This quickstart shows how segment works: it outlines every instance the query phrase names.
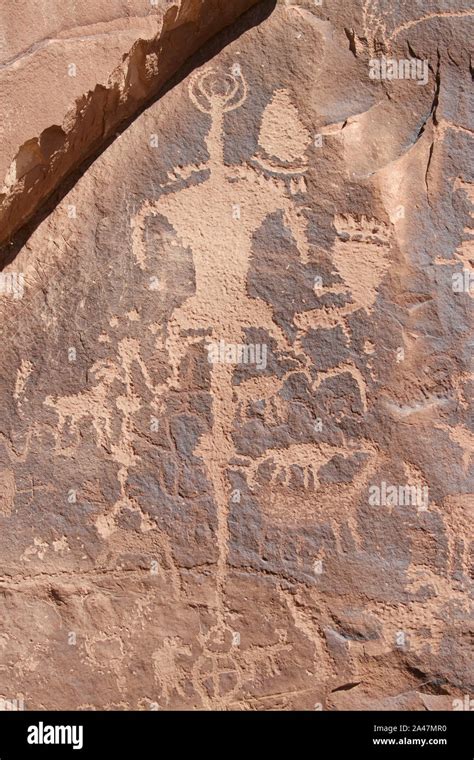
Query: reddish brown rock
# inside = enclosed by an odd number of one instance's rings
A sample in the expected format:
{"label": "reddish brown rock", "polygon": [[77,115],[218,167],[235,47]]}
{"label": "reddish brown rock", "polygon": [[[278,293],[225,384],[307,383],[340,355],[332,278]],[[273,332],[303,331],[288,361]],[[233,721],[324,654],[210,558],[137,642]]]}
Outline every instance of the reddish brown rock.
{"label": "reddish brown rock", "polygon": [[31,25],[31,18],[38,16],[37,3],[27,2],[22,10],[24,24],[19,24],[16,4],[9,1],[3,11],[6,21],[0,42],[0,81],[2,85],[0,104],[4,118],[2,128],[3,154],[0,161],[0,174],[6,176],[0,191],[0,245],[5,246],[0,256],[2,266],[16,255],[19,246],[14,234],[31,218],[70,175],[111,141],[120,128],[159,93],[191,55],[214,35],[233,22],[258,0],[233,0],[230,4],[217,0],[136,0],[124,10],[123,5],[116,0],[104,10],[94,9],[89,2],[68,2],[60,11],[52,0],[43,6],[40,24]]}
{"label": "reddish brown rock", "polygon": [[[468,106],[470,12],[465,8],[418,13],[375,1],[314,4],[309,2],[258,7],[203,53],[203,62],[134,122],[97,158],[28,239],[2,275],[2,429],[0,440],[1,663],[5,698],[22,693],[28,708],[81,709],[446,710],[472,693],[472,444],[470,367],[473,183],[466,157],[473,141]],[[394,60],[403,79],[369,77],[383,59]]]}

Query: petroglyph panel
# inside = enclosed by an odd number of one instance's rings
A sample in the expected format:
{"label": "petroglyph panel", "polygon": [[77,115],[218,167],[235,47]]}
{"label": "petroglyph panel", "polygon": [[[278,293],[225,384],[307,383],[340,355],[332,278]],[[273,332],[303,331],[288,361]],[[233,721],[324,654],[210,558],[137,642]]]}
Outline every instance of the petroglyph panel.
{"label": "petroglyph panel", "polygon": [[[24,274],[23,297],[2,297],[2,428],[0,436],[1,673],[15,694],[20,686],[30,709],[335,709],[384,707],[424,709],[423,694],[457,697],[469,692],[472,567],[472,379],[468,343],[471,330],[472,182],[464,156],[472,140],[465,107],[464,83],[470,63],[462,51],[468,11],[435,9],[423,18],[399,8],[388,14],[382,2],[327,4],[324,13],[310,2],[280,3],[264,20],[252,14],[219,52],[203,61],[128,127],[87,170],[32,234],[6,271]],[[370,61],[381,55],[406,58],[406,39],[428,67],[428,80],[370,78]]]}

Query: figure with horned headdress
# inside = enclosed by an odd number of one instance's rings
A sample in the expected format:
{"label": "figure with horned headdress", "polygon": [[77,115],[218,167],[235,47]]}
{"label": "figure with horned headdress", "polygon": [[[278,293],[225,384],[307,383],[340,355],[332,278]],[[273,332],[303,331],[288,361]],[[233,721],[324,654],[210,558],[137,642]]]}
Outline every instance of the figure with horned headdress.
{"label": "figure with horned headdress", "polygon": [[[307,263],[309,259],[306,222],[295,201],[295,196],[305,193],[306,152],[313,139],[302,122],[287,90],[277,89],[262,118],[258,151],[246,165],[227,166],[224,159],[224,122],[226,114],[242,106],[248,95],[247,86],[239,64],[235,64],[230,73],[220,76],[211,68],[196,73],[189,82],[190,98],[198,110],[210,118],[210,127],[205,139],[209,158],[205,164],[177,170],[158,199],[145,201],[131,220],[133,254],[140,268],[146,269],[145,228],[149,217],[164,217],[172,227],[184,246],[192,251],[195,274],[195,292],[171,313],[163,342],[170,365],[170,376],[157,390],[158,396],[180,387],[180,366],[190,344],[206,341],[242,344],[250,327],[265,330],[279,351],[291,355],[298,372],[303,372],[311,383],[311,362],[298,339],[291,345],[285,333],[276,323],[272,309],[266,301],[248,296],[247,285],[254,235],[272,213],[281,213],[285,228],[291,233],[302,262]],[[232,638],[226,614],[225,593],[230,538],[228,520],[230,489],[228,471],[237,454],[232,435],[239,393],[245,382],[236,387],[233,383],[234,368],[231,363],[218,362],[211,365],[210,388],[213,404],[213,427],[200,438],[194,453],[202,459],[213,490],[217,511],[216,622],[204,637],[206,656],[212,658],[218,651],[232,657],[228,642]],[[285,451],[291,465],[298,464],[299,448],[290,445]],[[321,467],[338,452],[328,446],[317,461]]]}

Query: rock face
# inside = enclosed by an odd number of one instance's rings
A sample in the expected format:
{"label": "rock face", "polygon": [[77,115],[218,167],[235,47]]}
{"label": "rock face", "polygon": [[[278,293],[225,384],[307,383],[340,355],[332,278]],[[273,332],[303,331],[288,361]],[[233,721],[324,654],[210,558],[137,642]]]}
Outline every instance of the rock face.
{"label": "rock face", "polygon": [[[470,367],[473,180],[466,157],[473,143],[469,104],[471,14],[462,0],[449,10],[440,2],[423,11],[377,1],[258,5],[203,54],[203,62],[132,123],[93,163],[34,231],[2,274],[2,429],[0,433],[1,697],[23,696],[28,709],[450,709],[472,691],[472,448]],[[13,220],[17,230],[30,215]]]}
{"label": "rock face", "polygon": [[80,9],[73,0],[60,5],[54,0],[43,2],[42,33],[31,19],[38,16],[37,3],[30,0],[22,10],[22,25],[18,23],[16,2],[8,0],[2,13],[7,20],[0,42],[0,80],[4,94],[0,101],[5,123],[1,131],[4,150],[0,163],[0,174],[9,166],[0,195],[0,245],[5,246],[0,256],[3,265],[15,256],[22,241],[16,242],[14,235],[71,174],[92,157],[153,97],[158,95],[187,60],[204,43],[255,4],[258,0],[232,0],[231,4],[216,0],[134,0],[133,7],[115,0],[104,11],[89,7],[96,4],[85,2]]}

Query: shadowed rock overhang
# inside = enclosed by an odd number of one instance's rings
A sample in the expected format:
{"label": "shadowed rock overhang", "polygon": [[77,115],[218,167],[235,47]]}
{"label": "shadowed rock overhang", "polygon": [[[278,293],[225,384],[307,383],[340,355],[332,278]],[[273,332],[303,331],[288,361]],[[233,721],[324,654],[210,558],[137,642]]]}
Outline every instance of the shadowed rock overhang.
{"label": "shadowed rock overhang", "polygon": [[10,263],[35,226],[34,218],[39,215],[39,221],[49,212],[44,207],[63,183],[89,160],[93,159],[109,145],[119,131],[123,130],[140,112],[163,93],[173,82],[186,62],[215,36],[231,25],[254,6],[259,5],[272,9],[274,2],[261,3],[257,0],[177,0],[171,5],[164,3],[158,34],[150,39],[137,39],[128,53],[111,73],[105,86],[98,84],[78,98],[65,116],[61,125],[53,124],[22,144],[11,164],[0,190],[0,267]]}

